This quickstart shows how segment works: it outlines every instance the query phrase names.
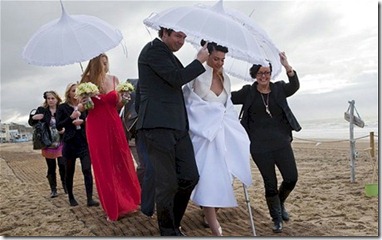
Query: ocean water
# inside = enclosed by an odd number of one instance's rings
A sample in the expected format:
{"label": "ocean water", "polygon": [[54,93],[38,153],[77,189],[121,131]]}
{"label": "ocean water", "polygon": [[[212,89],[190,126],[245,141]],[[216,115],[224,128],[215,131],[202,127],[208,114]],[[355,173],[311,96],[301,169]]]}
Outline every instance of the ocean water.
{"label": "ocean water", "polygon": [[[349,140],[350,136],[350,124],[343,118],[327,118],[329,119],[306,120],[299,120],[300,125],[302,126],[302,131],[298,132],[293,131],[293,135],[296,140],[300,139],[305,140],[325,139],[344,140]],[[354,125],[354,139],[363,139],[368,140],[369,138],[370,132],[374,132],[375,140],[376,142],[378,139],[378,117],[366,117],[361,119],[365,122],[365,126],[362,128]]]}
{"label": "ocean water", "polygon": [[[303,120],[299,118],[297,119],[301,126],[302,130],[298,132],[294,131],[292,132],[295,140],[300,140],[314,141],[318,139],[339,140],[350,140],[350,126],[349,122],[344,119],[344,117],[337,117],[335,118],[326,118],[310,120]],[[357,141],[358,138],[363,139],[368,141],[369,139],[370,132],[374,132],[375,139],[376,143],[378,139],[378,116],[369,116],[363,117],[362,115],[362,119],[366,125],[362,128],[354,125],[354,137]],[[238,114],[240,113],[241,105],[235,105],[235,108]]]}

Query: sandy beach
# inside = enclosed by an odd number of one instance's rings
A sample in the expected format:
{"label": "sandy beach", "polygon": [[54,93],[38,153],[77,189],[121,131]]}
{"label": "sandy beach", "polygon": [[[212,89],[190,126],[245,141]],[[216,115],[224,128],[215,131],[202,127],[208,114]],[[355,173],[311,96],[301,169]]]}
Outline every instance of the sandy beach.
{"label": "sandy beach", "polygon": [[[252,161],[253,184],[248,190],[257,236],[265,237],[276,236],[311,236],[315,237],[328,236],[349,236],[353,237],[368,236],[375,237],[379,236],[378,221],[378,197],[366,197],[364,189],[365,183],[371,182],[373,163],[364,150],[370,146],[368,140],[356,141],[357,155],[355,173],[356,181],[352,184],[349,157],[349,143],[342,141],[303,142],[293,142],[299,175],[299,180],[294,191],[287,200],[286,205],[291,217],[290,221],[285,223],[283,234],[274,234],[271,229],[271,222],[265,201],[263,183],[257,167]],[[86,199],[79,159],[77,163],[74,184],[74,193],[79,203],[77,207],[70,207],[67,198],[59,184],[59,196],[52,199],[48,197],[50,192],[46,176],[46,163],[40,152],[32,150],[31,142],[24,143],[10,143],[0,144],[0,161],[1,167],[0,236],[79,236],[120,237],[159,236],[156,218],[148,218],[139,212],[124,217],[113,223],[107,222],[101,207],[90,208],[86,206]],[[234,182],[239,204],[238,208],[221,209],[217,214],[225,236],[253,236],[243,189],[239,181]],[[211,236],[209,228],[203,228],[200,208],[190,203],[182,222],[182,228],[188,237]],[[96,190],[94,199],[99,199]]]}

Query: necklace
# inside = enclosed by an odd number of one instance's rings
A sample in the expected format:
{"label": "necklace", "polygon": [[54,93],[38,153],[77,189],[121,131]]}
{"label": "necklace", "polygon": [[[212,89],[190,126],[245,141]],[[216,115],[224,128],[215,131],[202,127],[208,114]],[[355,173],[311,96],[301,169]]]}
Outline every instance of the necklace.
{"label": "necklace", "polygon": [[262,93],[261,92],[261,96],[263,103],[264,104],[266,113],[272,118],[272,115],[269,109],[269,97],[270,93],[266,94],[267,96],[267,100],[265,101]]}

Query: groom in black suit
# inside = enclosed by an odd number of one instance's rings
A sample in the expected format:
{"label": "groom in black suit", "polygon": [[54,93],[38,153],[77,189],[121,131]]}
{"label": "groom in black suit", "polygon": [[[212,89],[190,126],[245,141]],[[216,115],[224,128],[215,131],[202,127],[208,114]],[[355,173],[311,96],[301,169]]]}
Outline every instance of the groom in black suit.
{"label": "groom in black suit", "polygon": [[155,175],[155,197],[158,223],[161,236],[182,236],[183,234],[180,230],[180,223],[187,207],[191,193],[199,179],[193,148],[188,132],[189,128],[182,90],[182,86],[194,79],[205,71],[202,64],[208,59],[208,52],[205,46],[199,51],[195,60],[185,67],[181,63],[173,53],[177,51],[183,46],[186,36],[183,32],[177,32],[171,29],[160,28],[159,37],[148,43],[142,50],[138,60],[139,80],[137,90],[137,96],[139,107],[137,127],[144,137],[150,161],[154,167]]}

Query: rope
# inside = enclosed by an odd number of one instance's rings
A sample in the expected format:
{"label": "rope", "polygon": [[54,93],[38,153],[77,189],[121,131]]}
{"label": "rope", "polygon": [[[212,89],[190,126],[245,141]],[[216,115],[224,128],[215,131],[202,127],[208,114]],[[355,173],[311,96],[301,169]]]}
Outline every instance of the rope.
{"label": "rope", "polygon": [[[319,144],[324,143],[343,142],[347,142],[350,140],[348,139],[332,140],[321,140],[307,139],[299,138],[295,137],[293,138],[301,141],[304,141],[311,142]],[[366,136],[359,137],[354,139],[354,140],[358,140],[363,138],[367,138],[370,136],[368,135],[364,135]],[[377,137],[379,136],[377,135],[373,135]]]}

